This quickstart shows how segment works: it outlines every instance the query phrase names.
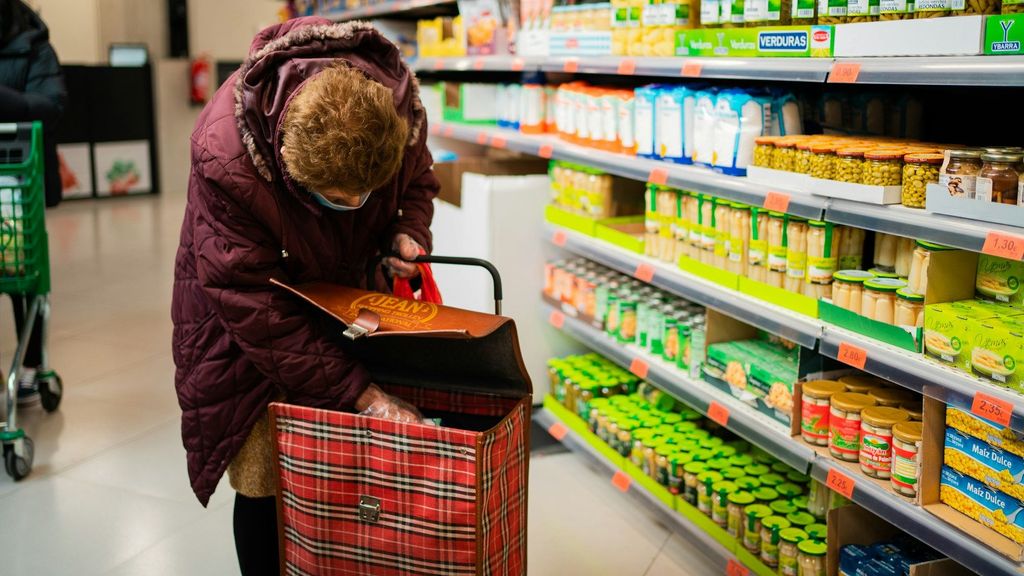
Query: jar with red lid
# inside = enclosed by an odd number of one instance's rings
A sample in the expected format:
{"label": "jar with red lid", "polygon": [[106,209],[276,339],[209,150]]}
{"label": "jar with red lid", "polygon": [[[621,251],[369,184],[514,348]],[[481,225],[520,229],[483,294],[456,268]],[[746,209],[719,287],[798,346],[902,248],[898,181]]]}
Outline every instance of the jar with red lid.
{"label": "jar with red lid", "polygon": [[937,183],[939,179],[939,171],[945,157],[941,154],[923,153],[919,154],[907,154],[904,158],[904,165],[902,179],[902,205],[917,208],[924,208],[926,203],[926,188],[929,183]]}

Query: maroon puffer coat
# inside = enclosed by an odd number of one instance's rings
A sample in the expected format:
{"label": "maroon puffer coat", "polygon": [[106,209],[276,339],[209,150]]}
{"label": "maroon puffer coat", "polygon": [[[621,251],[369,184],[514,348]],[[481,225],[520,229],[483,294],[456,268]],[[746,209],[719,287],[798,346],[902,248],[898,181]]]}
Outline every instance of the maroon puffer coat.
{"label": "maroon puffer coat", "polygon": [[[333,409],[349,408],[368,384],[368,373],[344,348],[338,328],[268,283],[272,277],[295,283],[318,280],[365,287],[367,264],[379,251],[388,250],[396,233],[405,233],[430,250],[430,226],[438,183],[431,170],[432,160],[425,143],[426,123],[415,77],[401,61],[398,49],[366,23],[333,24],[320,18],[302,18],[264,29],[253,42],[247,61],[216,93],[199,118],[191,140],[191,170],[187,205],[176,262],[172,309],[176,388],[182,413],[182,430],[192,488],[205,506],[226,469],[275,394],[282,392],[291,403]],[[279,128],[290,97],[304,80],[340,58],[393,90],[396,107],[410,123],[410,137],[399,173],[390,183],[372,193],[362,209],[343,212],[322,209],[306,192],[285,176],[279,154],[282,138]]]}

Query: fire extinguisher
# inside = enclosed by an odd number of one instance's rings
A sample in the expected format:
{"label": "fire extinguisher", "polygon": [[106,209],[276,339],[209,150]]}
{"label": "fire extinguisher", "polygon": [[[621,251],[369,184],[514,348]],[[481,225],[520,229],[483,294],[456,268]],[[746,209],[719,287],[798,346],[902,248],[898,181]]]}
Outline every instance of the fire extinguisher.
{"label": "fire extinguisher", "polygon": [[211,81],[211,64],[209,58],[205,55],[201,55],[193,60],[191,66],[191,80],[190,84],[191,100],[192,104],[205,104],[208,100],[210,95]]}

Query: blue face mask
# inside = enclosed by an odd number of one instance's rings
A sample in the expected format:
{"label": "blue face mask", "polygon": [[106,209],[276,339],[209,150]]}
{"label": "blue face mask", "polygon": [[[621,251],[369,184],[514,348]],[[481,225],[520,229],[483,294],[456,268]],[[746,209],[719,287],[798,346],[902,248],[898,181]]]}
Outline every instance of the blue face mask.
{"label": "blue face mask", "polygon": [[317,192],[311,192],[311,194],[318,204],[331,210],[338,211],[350,211],[362,208],[370,194],[369,191],[360,195],[358,205],[354,206],[350,206],[333,203]]}

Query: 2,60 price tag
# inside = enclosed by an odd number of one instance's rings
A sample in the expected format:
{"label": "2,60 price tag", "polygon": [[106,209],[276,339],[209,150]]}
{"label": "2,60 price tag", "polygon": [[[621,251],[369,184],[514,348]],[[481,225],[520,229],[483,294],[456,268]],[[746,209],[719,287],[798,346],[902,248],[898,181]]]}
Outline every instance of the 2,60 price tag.
{"label": "2,60 price tag", "polygon": [[729,559],[726,569],[726,576],[749,576],[750,570],[745,566],[735,559]]}
{"label": "2,60 price tag", "polygon": [[839,345],[838,360],[856,368],[863,370],[865,366],[867,358],[867,352],[863,349],[844,342]]}
{"label": "2,60 price tag", "polygon": [[828,473],[826,480],[826,486],[844,497],[848,499],[852,499],[855,484],[854,480],[842,472],[835,468],[831,468]]}
{"label": "2,60 price tag", "polygon": [[982,252],[986,254],[1016,260],[1021,260],[1024,256],[1024,237],[1018,236],[1011,234],[993,231],[987,235],[986,240],[982,248]]}
{"label": "2,60 price tag", "polygon": [[1012,415],[1012,404],[1008,402],[980,392],[975,394],[971,410],[976,415],[1005,426],[1009,426]]}

